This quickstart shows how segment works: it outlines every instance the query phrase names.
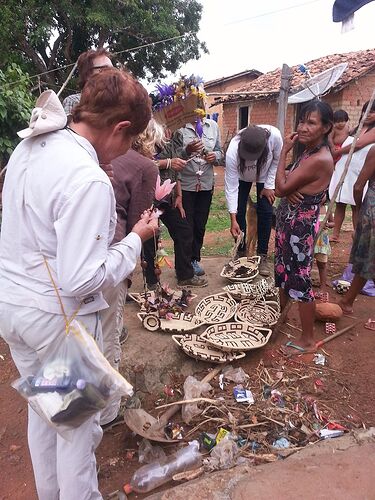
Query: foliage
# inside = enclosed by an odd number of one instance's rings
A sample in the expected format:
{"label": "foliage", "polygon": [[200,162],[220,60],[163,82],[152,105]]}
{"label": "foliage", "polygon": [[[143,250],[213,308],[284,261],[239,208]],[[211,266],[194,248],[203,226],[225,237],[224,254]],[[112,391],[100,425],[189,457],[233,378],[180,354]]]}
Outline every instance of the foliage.
{"label": "foliage", "polygon": [[4,165],[7,161],[14,148],[19,140],[16,132],[21,129],[26,127],[30,117],[31,111],[34,105],[34,100],[30,92],[30,81],[28,75],[24,73],[18,65],[12,63],[4,70],[0,70],[0,161],[0,165]]}
{"label": "foliage", "polygon": [[[202,5],[196,0],[43,0],[2,0],[0,28],[0,60],[4,64],[15,61],[34,73],[41,73],[74,63],[82,52],[95,47],[108,46],[111,52],[118,52],[185,34],[190,34],[183,38],[120,54],[117,59],[126,65],[137,77],[162,78],[165,71],[175,72],[182,64],[191,59],[197,59],[201,50],[206,51],[205,45],[198,40],[197,35],[202,12]],[[42,76],[49,85],[59,85],[65,80],[70,68],[65,68]]]}

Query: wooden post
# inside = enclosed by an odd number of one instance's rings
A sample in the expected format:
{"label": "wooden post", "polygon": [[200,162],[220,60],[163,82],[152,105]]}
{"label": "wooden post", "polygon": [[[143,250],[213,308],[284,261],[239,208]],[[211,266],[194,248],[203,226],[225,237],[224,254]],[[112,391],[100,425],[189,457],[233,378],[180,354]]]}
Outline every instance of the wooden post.
{"label": "wooden post", "polygon": [[281,76],[280,90],[279,97],[278,109],[277,122],[277,127],[280,131],[283,137],[285,133],[285,126],[287,110],[288,100],[288,96],[292,74],[292,70],[287,64],[283,64]]}

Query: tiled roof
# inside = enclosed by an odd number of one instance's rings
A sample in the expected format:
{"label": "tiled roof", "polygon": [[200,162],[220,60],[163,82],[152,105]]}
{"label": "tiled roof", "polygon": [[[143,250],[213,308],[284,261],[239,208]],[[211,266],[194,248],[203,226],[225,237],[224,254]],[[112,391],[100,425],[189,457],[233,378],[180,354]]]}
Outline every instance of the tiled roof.
{"label": "tiled roof", "polygon": [[[348,66],[341,77],[330,90],[338,91],[349,84],[350,82],[363,76],[375,68],[375,49],[370,49],[361,51],[339,54],[328,55],[311,61],[305,64],[312,76],[341,63],[348,63]],[[221,102],[266,99],[271,99],[276,97],[279,93],[281,74],[281,68],[276,70],[266,73],[253,80],[247,84],[233,91],[237,93],[244,92],[255,92],[258,94],[252,95],[242,95],[230,96],[222,99]],[[290,93],[293,93],[303,88],[302,84],[306,79],[305,75],[297,68],[300,66],[292,66],[292,72],[291,89]]]}
{"label": "tiled roof", "polygon": [[204,85],[205,89],[206,89],[213,85],[218,85],[216,84],[221,83],[243,76],[247,76],[245,75],[251,76],[258,77],[263,74],[263,73],[257,70],[253,69],[249,70],[247,70],[228,76],[219,78],[205,82]]}

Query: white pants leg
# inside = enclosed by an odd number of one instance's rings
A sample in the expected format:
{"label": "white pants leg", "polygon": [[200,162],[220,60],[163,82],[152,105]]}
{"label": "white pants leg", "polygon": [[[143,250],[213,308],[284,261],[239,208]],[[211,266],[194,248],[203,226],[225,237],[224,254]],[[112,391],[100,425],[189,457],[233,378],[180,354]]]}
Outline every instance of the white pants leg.
{"label": "white pants leg", "polygon": [[[28,438],[35,479],[39,500],[103,500],[98,488],[96,469],[95,450],[102,437],[102,431],[99,425],[99,414],[91,418],[72,432],[72,441],[66,441],[36,413],[29,406]],[[35,374],[40,368],[49,346],[66,332],[63,316],[51,314],[37,309],[6,304],[0,302],[0,334],[9,345],[13,359],[21,376],[27,376]],[[101,325],[99,314],[95,313],[78,317],[93,335],[101,349],[102,345]]]}
{"label": "white pants leg", "polygon": [[[103,336],[103,353],[106,358],[114,369],[118,371],[121,359],[121,352],[120,338],[123,326],[123,319],[127,290],[127,281],[125,280],[116,287],[109,289],[104,292],[104,297],[109,306],[108,308],[101,311],[101,317]],[[100,418],[100,424],[104,425],[114,420],[117,416],[120,408],[121,397],[112,399],[106,407],[101,413]]]}

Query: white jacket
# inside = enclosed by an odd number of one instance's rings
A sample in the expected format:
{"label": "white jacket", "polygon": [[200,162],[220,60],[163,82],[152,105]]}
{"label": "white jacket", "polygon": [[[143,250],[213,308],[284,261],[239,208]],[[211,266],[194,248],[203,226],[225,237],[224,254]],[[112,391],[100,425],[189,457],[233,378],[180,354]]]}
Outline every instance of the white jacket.
{"label": "white jacket", "polygon": [[256,162],[251,161],[245,162],[246,168],[243,174],[240,173],[239,168],[240,160],[238,154],[238,147],[242,130],[235,136],[231,140],[226,153],[225,180],[225,194],[229,213],[237,213],[238,192],[239,180],[247,182],[255,182],[264,183],[264,188],[269,189],[275,189],[275,177],[283,142],[280,131],[276,127],[269,125],[257,125],[270,131],[270,135],[268,142],[269,154],[266,162],[260,170],[259,179],[256,178],[257,169],[256,168]]}
{"label": "white jacket", "polygon": [[114,192],[108,177],[99,166],[95,150],[87,140],[71,131],[64,129],[23,140],[16,148],[8,164],[3,193],[3,213],[0,248],[0,301],[37,308],[52,313],[62,313],[43,259],[43,254],[47,259],[60,292],[67,314],[72,314],[82,302],[79,314],[88,314],[107,307],[101,291],[107,287],[114,287],[134,270],[141,247],[141,240],[137,234],[131,233],[117,244],[110,246],[115,231],[116,217]]}

